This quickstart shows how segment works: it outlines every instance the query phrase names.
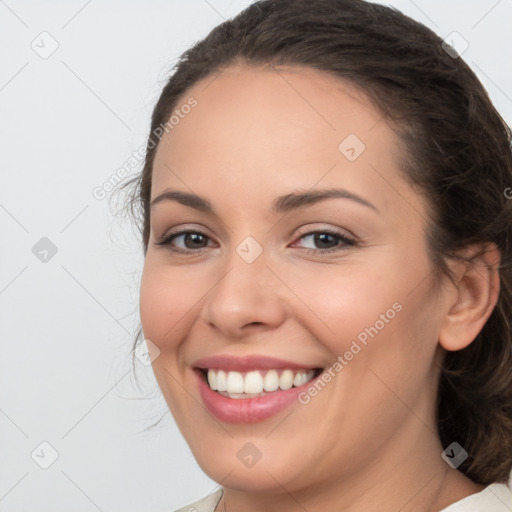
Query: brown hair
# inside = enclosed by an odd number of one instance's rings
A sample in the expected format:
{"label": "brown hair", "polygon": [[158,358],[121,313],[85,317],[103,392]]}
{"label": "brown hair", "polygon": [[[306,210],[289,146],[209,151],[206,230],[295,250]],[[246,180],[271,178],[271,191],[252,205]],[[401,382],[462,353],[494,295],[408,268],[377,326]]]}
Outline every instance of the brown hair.
{"label": "brown hair", "polygon": [[[481,83],[462,59],[447,52],[440,37],[424,26],[392,8],[359,0],[262,0],[252,4],[234,18],[214,28],[209,35],[184,53],[172,71],[152,114],[151,135],[166,123],[186,91],[199,80],[216,73],[232,63],[309,66],[350,82],[367,94],[381,113],[396,129],[406,149],[402,169],[407,180],[429,199],[431,211],[427,236],[435,276],[450,275],[445,258],[456,258],[459,250],[473,243],[495,242],[501,251],[499,300],[491,316],[475,340],[466,349],[446,353],[440,375],[437,409],[438,432],[444,448],[456,440],[470,455],[458,469],[475,481],[484,484],[506,481],[512,468],[512,357],[511,314],[512,200],[508,200],[506,191],[512,186],[511,131],[494,107]],[[145,255],[149,237],[149,207],[153,160],[159,143],[149,136],[143,171],[123,186],[133,187],[128,205],[132,214],[139,220]]]}

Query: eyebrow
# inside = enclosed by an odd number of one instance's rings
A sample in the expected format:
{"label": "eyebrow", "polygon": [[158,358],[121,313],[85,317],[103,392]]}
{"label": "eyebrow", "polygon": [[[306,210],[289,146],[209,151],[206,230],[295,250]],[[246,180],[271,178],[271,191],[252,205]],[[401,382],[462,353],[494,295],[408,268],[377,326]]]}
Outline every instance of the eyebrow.
{"label": "eyebrow", "polygon": [[[283,213],[288,212],[317,203],[323,200],[334,198],[348,199],[374,210],[378,213],[378,209],[371,203],[362,197],[344,189],[337,188],[312,191],[290,193],[279,197],[273,201],[272,210],[273,213]],[[151,201],[150,208],[164,201],[175,201],[181,204],[203,212],[216,214],[210,202],[206,199],[195,194],[176,190],[166,190]]]}

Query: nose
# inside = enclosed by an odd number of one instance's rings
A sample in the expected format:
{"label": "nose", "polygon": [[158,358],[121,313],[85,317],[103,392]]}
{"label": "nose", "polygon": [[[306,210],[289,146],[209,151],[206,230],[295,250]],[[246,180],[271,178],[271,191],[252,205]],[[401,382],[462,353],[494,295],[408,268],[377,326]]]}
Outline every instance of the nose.
{"label": "nose", "polygon": [[284,298],[281,294],[282,290],[280,283],[266,266],[265,260],[262,256],[252,263],[247,263],[235,253],[226,266],[221,278],[205,298],[201,312],[201,319],[211,327],[216,329],[226,337],[239,339],[251,333],[273,329],[285,321],[286,313]]}

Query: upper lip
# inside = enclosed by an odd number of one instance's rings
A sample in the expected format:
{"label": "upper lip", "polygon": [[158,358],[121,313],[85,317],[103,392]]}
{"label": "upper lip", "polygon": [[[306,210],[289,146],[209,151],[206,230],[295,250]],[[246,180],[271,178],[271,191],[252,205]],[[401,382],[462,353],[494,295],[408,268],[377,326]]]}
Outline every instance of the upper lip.
{"label": "upper lip", "polygon": [[230,356],[232,355],[218,355],[214,356],[202,358],[194,362],[192,366],[202,369],[216,369],[228,371],[233,371],[244,372],[254,370],[285,369],[317,369],[322,367],[318,365],[310,365],[262,355]]}

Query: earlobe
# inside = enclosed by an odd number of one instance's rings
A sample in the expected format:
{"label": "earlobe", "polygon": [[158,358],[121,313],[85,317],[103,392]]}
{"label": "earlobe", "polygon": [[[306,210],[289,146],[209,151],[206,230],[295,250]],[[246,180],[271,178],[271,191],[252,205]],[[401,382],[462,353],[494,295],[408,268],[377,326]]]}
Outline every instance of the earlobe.
{"label": "earlobe", "polygon": [[439,344],[448,351],[456,351],[466,348],[477,336],[490,316],[498,300],[500,287],[499,268],[501,254],[496,244],[490,243],[484,245],[472,246],[463,253],[464,260],[456,262],[455,277],[456,294],[450,294],[455,297],[448,305],[447,311],[439,333]]}

